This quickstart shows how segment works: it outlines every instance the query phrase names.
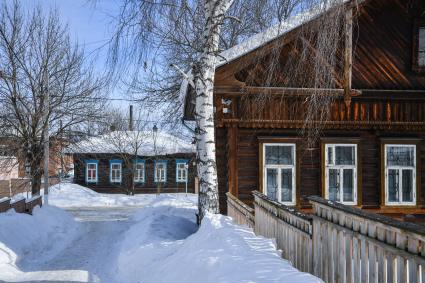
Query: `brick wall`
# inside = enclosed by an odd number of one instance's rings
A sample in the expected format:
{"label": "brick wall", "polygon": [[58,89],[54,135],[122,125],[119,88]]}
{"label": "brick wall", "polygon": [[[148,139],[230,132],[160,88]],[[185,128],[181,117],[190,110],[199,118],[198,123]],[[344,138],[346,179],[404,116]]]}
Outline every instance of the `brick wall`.
{"label": "brick wall", "polygon": [[[10,181],[8,180],[0,180],[0,198],[5,197],[9,197],[17,194],[20,193],[26,192],[30,187],[29,186],[29,180],[27,179],[11,179]],[[11,196],[10,194],[11,191]]]}

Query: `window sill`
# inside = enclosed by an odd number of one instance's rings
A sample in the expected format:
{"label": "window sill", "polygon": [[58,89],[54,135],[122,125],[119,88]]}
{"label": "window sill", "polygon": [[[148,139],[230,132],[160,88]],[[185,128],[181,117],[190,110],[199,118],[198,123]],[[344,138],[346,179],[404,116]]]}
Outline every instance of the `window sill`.
{"label": "window sill", "polygon": [[386,203],[383,207],[400,208],[412,207],[416,207],[418,205],[415,203],[398,203],[392,204]]}

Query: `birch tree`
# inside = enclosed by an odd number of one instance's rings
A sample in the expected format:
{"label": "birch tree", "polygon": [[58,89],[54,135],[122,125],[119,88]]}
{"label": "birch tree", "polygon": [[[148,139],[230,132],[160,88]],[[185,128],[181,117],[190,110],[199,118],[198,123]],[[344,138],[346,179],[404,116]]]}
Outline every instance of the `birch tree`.
{"label": "birch tree", "polygon": [[100,90],[102,86],[102,80],[96,78],[87,63],[84,51],[71,42],[67,27],[60,22],[56,10],[45,13],[38,7],[26,13],[17,2],[3,3],[0,8],[0,135],[5,139],[9,140],[9,151],[19,156],[18,160],[25,161],[29,165],[32,184],[32,195],[38,195],[40,191],[41,177],[45,173],[41,165],[44,155],[44,144],[62,139],[66,131],[83,123],[101,112],[102,107]]}
{"label": "birch tree", "polygon": [[[213,92],[215,68],[217,61],[221,60],[220,51],[231,47],[245,40],[250,36],[276,25],[278,35],[281,25],[284,29],[294,23],[287,23],[288,18],[297,14],[310,17],[332,9],[330,14],[316,18],[313,30],[303,30],[300,34],[301,45],[296,46],[296,53],[301,54],[298,61],[289,60],[284,72],[287,77],[287,84],[312,85],[316,88],[334,87],[331,69],[338,69],[337,52],[345,0],[230,0],[166,1],[123,0],[115,35],[112,42],[110,64],[117,73],[127,73],[132,70],[134,75],[128,85],[136,92],[141,93],[140,98],[143,102],[155,101],[152,105],[157,108],[157,101],[161,101],[167,117],[171,119],[179,114],[182,106],[179,96],[179,90],[182,79],[186,79],[196,94],[195,108],[198,173],[200,179],[199,216],[201,220],[206,212],[218,213],[218,195],[214,137]],[[325,121],[331,99],[322,92],[318,92],[307,99],[309,103],[306,118],[306,126],[314,128],[312,132],[317,135],[318,125],[312,125],[308,122],[319,117]],[[267,86],[273,86],[277,74],[283,70],[278,67],[282,46],[277,40],[270,53],[265,81]],[[304,72],[306,64],[312,67],[313,72]],[[266,100],[266,96],[259,96],[257,101]],[[258,58],[265,54],[258,53]]]}
{"label": "birch tree", "polygon": [[134,0],[124,0],[121,9],[110,51],[110,63],[115,74],[133,72],[132,80],[128,83],[133,91],[141,94],[140,99],[147,105],[157,106],[160,100],[166,119],[173,119],[179,116],[182,106],[179,100],[179,89],[183,78],[182,73],[191,72],[189,82],[196,93],[196,121],[197,165],[200,184],[199,199],[199,219],[202,220],[206,212],[219,213],[219,206],[216,161],[215,153],[213,91],[215,68],[221,50],[231,47],[250,36],[288,17],[300,0],[200,0],[192,1],[180,0],[176,1],[166,0],[156,1]]}

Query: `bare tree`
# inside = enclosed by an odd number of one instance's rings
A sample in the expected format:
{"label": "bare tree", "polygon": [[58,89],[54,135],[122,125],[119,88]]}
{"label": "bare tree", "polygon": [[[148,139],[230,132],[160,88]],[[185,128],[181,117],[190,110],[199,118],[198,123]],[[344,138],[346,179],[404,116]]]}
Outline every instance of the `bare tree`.
{"label": "bare tree", "polygon": [[[26,16],[17,2],[3,4],[0,8],[0,106],[1,111],[0,122],[0,134],[4,138],[12,141],[9,149],[29,164],[32,183],[32,195],[38,195],[40,190],[41,178],[44,172],[41,165],[44,154],[43,145],[68,135],[63,135],[66,130],[75,127],[101,112],[103,100],[99,100],[102,81],[95,77],[86,59],[84,51],[70,41],[67,27],[59,21],[57,11],[52,10],[47,16],[38,6]],[[50,137],[47,141],[45,136]]]}
{"label": "bare tree", "polygon": [[[151,133],[146,130],[146,122],[142,118],[142,111],[139,109],[134,117],[130,117],[126,115],[121,115],[121,122],[117,121],[114,121],[114,131],[104,135],[105,139],[113,148],[113,153],[117,155],[123,162],[125,170],[121,170],[122,174],[123,180],[129,180],[129,183],[124,186],[126,189],[127,194],[134,195],[135,193],[135,182],[140,178],[139,173],[142,173],[138,167],[139,161],[138,159],[142,152],[143,147],[147,145],[147,139],[151,138]],[[144,171],[142,176],[146,175]],[[143,171],[146,169],[143,166]],[[117,118],[117,115],[113,116]]]}

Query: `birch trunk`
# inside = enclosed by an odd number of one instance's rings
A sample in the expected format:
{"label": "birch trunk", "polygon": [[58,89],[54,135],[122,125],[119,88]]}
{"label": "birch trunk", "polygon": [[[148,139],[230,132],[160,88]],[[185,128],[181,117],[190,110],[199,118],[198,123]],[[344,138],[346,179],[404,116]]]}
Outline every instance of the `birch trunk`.
{"label": "birch trunk", "polygon": [[213,93],[215,70],[219,41],[220,28],[223,22],[225,14],[234,0],[207,0],[205,3],[205,15],[206,23],[204,31],[204,48],[203,53],[199,61],[194,67],[194,80],[196,95],[195,111],[196,119],[196,129],[198,166],[197,167],[200,185],[199,196],[199,221],[201,221],[207,212],[216,214],[219,213],[219,201],[216,160],[215,138],[214,117]]}

